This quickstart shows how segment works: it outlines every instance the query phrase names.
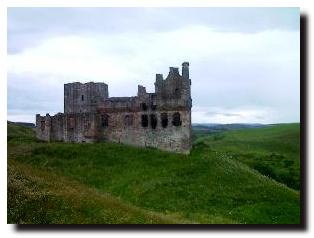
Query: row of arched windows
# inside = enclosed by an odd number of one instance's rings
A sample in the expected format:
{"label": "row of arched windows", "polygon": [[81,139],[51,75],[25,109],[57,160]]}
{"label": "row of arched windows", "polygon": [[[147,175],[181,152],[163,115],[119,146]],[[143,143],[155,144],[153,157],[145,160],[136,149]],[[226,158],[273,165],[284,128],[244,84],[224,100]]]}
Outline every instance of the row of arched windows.
{"label": "row of arched windows", "polygon": [[[182,122],[181,121],[181,117],[179,112],[177,112],[172,115],[172,125],[177,126],[181,126]],[[161,121],[161,125],[164,129],[165,128],[168,126],[168,114],[166,113],[161,113],[160,117]],[[154,114],[150,114],[150,120],[152,129],[155,129],[157,126],[157,116]],[[141,123],[142,127],[148,127],[148,115],[144,114],[143,114],[141,118]]]}
{"label": "row of arched windows", "polygon": [[[158,121],[156,114],[152,114],[148,115],[146,114],[142,114],[141,117],[141,123],[142,127],[148,127],[149,125],[149,120],[150,122],[151,128],[154,129],[157,127]],[[181,121],[181,117],[179,112],[175,112],[172,116],[172,125],[175,126],[181,126],[182,122]],[[160,117],[161,125],[165,129],[168,125],[168,114],[166,113],[161,113]],[[101,117],[101,126],[104,128],[108,127],[109,123],[109,116],[106,114],[102,114]],[[127,126],[132,126],[133,124],[133,115],[125,115],[124,120],[124,125]]]}

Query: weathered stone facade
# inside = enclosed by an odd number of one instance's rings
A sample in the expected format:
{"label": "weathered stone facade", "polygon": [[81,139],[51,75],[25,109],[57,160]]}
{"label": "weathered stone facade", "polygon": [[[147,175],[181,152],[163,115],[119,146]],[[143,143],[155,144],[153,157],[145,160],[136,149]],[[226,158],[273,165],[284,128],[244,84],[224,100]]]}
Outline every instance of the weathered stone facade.
{"label": "weathered stone facade", "polygon": [[49,141],[81,142],[110,141],[137,146],[158,148],[164,150],[182,153],[189,153],[191,146],[191,109],[192,105],[191,92],[191,81],[189,78],[189,63],[185,61],[182,65],[182,75],[179,75],[179,68],[170,67],[170,72],[165,80],[161,74],[156,74],[155,93],[147,93],[145,87],[139,85],[137,96],[131,97],[109,97],[107,84],[101,83],[97,83],[91,82],[84,84],[76,82],[64,85],[64,113],[59,113],[53,116],[48,115],[44,116],[36,115],[36,133],[38,138],[42,140]]}

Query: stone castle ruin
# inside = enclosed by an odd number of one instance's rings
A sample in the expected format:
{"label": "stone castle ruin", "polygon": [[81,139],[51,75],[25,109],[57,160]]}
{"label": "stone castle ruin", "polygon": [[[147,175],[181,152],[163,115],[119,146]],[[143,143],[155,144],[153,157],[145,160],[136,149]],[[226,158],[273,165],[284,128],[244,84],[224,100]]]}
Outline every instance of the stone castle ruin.
{"label": "stone castle ruin", "polygon": [[139,85],[137,96],[129,97],[109,97],[108,89],[108,85],[104,83],[97,83],[91,82],[83,84],[79,82],[64,84],[64,113],[59,113],[53,116],[48,115],[44,116],[36,115],[36,134],[38,139],[49,141],[84,142],[109,141],[143,147],[151,147],[169,151],[188,154],[191,148],[191,109],[192,105],[191,92],[191,81],[189,77],[189,63],[185,61],[182,65],[182,75],[179,74],[179,69],[174,67],[170,67],[170,72],[165,80],[162,74],[156,74],[155,93],[147,93],[145,87]]}

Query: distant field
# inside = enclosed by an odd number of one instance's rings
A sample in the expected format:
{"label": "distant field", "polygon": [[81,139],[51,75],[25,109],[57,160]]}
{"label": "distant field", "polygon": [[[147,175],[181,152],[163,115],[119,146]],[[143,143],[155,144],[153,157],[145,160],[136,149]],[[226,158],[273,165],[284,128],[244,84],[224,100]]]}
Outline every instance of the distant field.
{"label": "distant field", "polygon": [[[217,224],[236,223],[259,224],[296,224],[300,223],[299,190],[299,124],[280,125],[264,128],[233,130],[211,134],[195,134],[194,146],[191,154],[187,156],[150,149],[144,149],[111,143],[81,144],[59,143],[46,143],[36,141],[32,129],[9,123],[8,128],[8,223],[146,223],[202,223]],[[267,174],[269,168],[272,172]]]}

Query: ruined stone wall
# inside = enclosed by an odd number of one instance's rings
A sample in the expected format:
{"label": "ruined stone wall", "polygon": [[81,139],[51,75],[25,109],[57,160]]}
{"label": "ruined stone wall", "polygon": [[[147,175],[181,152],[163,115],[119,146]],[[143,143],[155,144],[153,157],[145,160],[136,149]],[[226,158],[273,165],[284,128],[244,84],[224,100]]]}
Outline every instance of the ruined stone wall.
{"label": "ruined stone wall", "polygon": [[97,83],[91,82],[84,84],[78,82],[74,83],[64,84],[64,113],[77,113],[96,112],[98,106],[102,104],[108,97],[108,85],[104,83]]}
{"label": "ruined stone wall", "polygon": [[50,141],[51,139],[50,135],[51,129],[51,116],[48,114],[45,115],[47,116],[41,116],[38,114],[36,114],[36,135],[38,139],[46,141]]}
{"label": "ruined stone wall", "polygon": [[75,113],[65,114],[59,113],[51,117],[49,114],[45,116],[36,115],[36,134],[38,139],[46,141],[54,141],[77,142],[94,142],[98,140],[99,136],[99,115],[95,113]]}
{"label": "ruined stone wall", "polygon": [[57,114],[53,116],[50,116],[50,122],[51,120],[50,127],[50,140],[55,141],[63,141],[64,139],[64,132],[63,134],[64,126],[64,114],[60,113]]}
{"label": "ruined stone wall", "polygon": [[[147,93],[145,87],[138,85],[138,93],[136,97],[122,98],[108,98],[103,105],[98,111],[101,116],[107,120],[102,129],[102,139],[136,146],[157,148],[165,150],[183,153],[189,153],[191,146],[191,109],[192,103],[190,86],[192,81],[188,78],[188,72],[184,72],[186,77],[180,76],[178,68],[171,67],[169,74],[165,80],[161,74],[156,74],[155,93]],[[176,123],[174,123],[174,118],[177,114],[178,118]],[[184,64],[184,70],[188,70],[188,65]]]}
{"label": "ruined stone wall", "polygon": [[151,147],[181,153],[189,153],[191,146],[191,109],[192,105],[191,92],[191,81],[189,78],[189,64],[186,62],[182,64],[182,76],[177,68],[170,67],[170,71],[165,80],[161,74],[156,74],[155,93],[147,93],[145,87],[139,85],[137,96],[131,97],[114,97],[108,98],[108,85],[101,83],[88,83],[84,84],[78,83],[65,84],[64,89],[64,104],[65,114],[60,113],[53,116],[47,115],[43,117],[36,114],[36,131],[38,139],[49,141],[82,142],[92,142],[101,140],[110,141],[143,147]]}
{"label": "ruined stone wall", "polygon": [[[163,76],[160,74],[156,74],[155,90],[157,103],[160,109],[164,109],[176,107],[181,108],[185,108],[186,110],[190,110],[192,106],[191,91],[191,80],[180,75],[178,68],[170,67],[169,73],[166,79],[163,79]],[[187,62],[183,63],[182,71],[188,71],[187,65],[186,67]],[[186,72],[184,76],[188,76],[188,72]]]}
{"label": "ruined stone wall", "polygon": [[64,139],[62,139],[66,142],[94,142],[98,140],[99,136],[99,131],[98,126],[99,122],[97,113],[73,113],[69,114],[64,114],[64,131],[63,129]]}
{"label": "ruined stone wall", "polygon": [[[102,134],[102,139],[119,143],[122,143],[136,146],[157,148],[169,151],[184,153],[189,153],[191,146],[191,115],[189,111],[180,111],[177,110],[173,111],[153,111],[121,112],[101,113],[108,117],[108,125],[101,128]],[[177,126],[173,124],[173,118],[174,114],[180,114],[180,122]],[[147,116],[147,123],[143,125],[143,117]],[[165,117],[167,122],[165,123]]]}

